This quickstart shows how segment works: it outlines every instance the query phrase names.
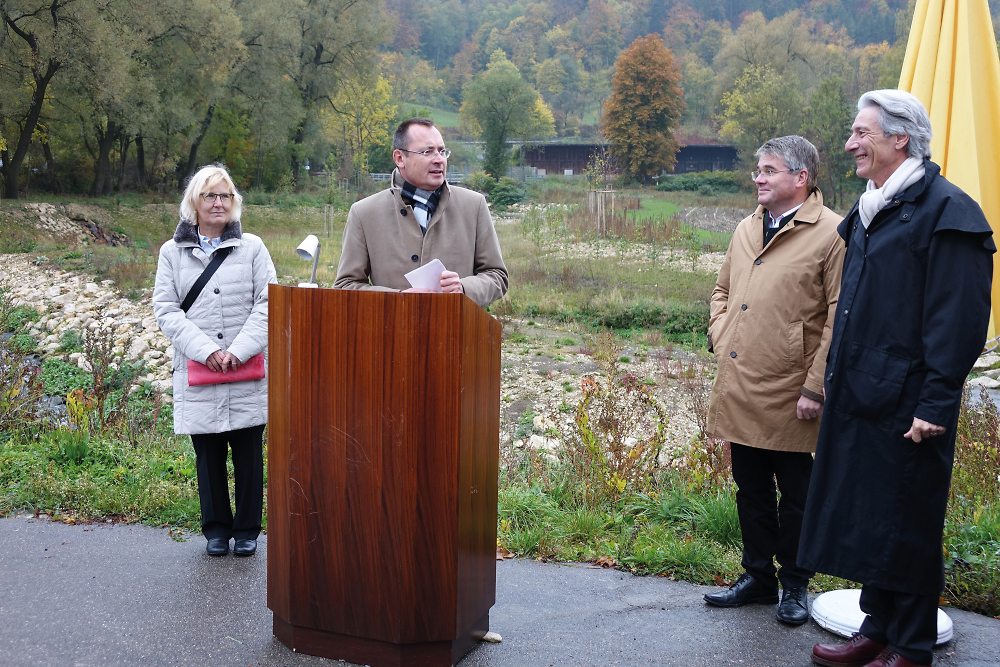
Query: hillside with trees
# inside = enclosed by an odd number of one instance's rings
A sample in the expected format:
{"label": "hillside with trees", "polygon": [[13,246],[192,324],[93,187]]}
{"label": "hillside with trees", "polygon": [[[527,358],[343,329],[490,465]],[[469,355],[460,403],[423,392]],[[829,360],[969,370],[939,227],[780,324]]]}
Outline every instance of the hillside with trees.
{"label": "hillside with trees", "polygon": [[[224,161],[244,189],[302,188],[311,169],[346,178],[391,168],[390,132],[397,120],[419,113],[433,115],[456,150],[460,140],[477,139],[487,145],[487,170],[499,172],[509,162],[508,140],[594,141],[612,122],[603,120],[621,54],[639,39],[656,37],[678,72],[670,129],[676,143],[734,143],[745,158],[766,137],[795,131],[808,135],[820,146],[825,158],[824,189],[839,193],[850,167],[837,162],[844,128],[850,121],[852,101],[865,89],[896,85],[913,7],[907,0],[494,0],[304,0],[294,3],[271,0],[132,0],[8,0],[0,6],[0,174],[5,198],[15,198],[27,189],[104,195],[123,190],[175,191],[199,164]],[[501,78],[517,100],[509,119],[487,105]],[[620,131],[642,133],[628,127],[629,109],[624,107],[614,122]],[[473,162],[473,150],[457,150],[452,162]],[[629,170],[643,177],[653,162]],[[996,18],[1000,0],[989,3]]]}

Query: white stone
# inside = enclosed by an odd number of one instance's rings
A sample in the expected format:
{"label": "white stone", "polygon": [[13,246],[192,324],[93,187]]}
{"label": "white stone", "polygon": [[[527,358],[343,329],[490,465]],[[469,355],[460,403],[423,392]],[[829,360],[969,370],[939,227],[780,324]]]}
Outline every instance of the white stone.
{"label": "white stone", "polygon": [[99,289],[97,283],[86,283],[86,284],[83,290],[83,294],[88,295],[95,295]]}
{"label": "white stone", "polygon": [[546,438],[536,434],[529,437],[526,445],[528,449],[533,449],[537,451],[544,451],[548,453],[557,453],[561,448],[561,444],[559,440],[555,438]]}
{"label": "white stone", "polygon": [[150,348],[147,341],[142,339],[137,339],[132,344],[129,349],[127,357],[130,361],[139,359],[148,352]]}
{"label": "white stone", "polygon": [[982,386],[990,389],[994,389],[1000,387],[1000,380],[984,376],[967,381],[968,386]]}
{"label": "white stone", "polygon": [[52,286],[46,290],[46,296],[51,297],[58,297],[61,293],[61,288],[58,286]]}
{"label": "white stone", "polygon": [[541,415],[536,415],[533,420],[533,427],[544,431],[555,427],[555,423],[549,419]]}
{"label": "white stone", "polygon": [[161,393],[165,393],[172,388],[172,380],[158,379],[152,381],[152,387],[157,391]]}
{"label": "white stone", "polygon": [[1000,354],[994,353],[988,353],[979,357],[974,364],[973,368],[987,368],[995,364],[1000,361]]}

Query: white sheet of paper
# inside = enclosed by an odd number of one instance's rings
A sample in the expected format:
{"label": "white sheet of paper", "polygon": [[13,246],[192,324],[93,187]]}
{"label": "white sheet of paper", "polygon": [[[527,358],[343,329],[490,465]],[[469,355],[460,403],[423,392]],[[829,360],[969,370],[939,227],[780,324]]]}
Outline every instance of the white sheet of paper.
{"label": "white sheet of paper", "polygon": [[442,262],[435,257],[431,262],[404,275],[412,287],[428,289],[435,292],[441,292],[440,276],[446,269]]}

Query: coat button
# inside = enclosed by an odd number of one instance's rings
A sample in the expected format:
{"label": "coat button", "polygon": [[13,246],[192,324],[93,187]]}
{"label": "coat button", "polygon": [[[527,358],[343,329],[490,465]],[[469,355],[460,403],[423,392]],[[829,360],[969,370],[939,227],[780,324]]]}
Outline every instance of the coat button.
{"label": "coat button", "polygon": [[734,351],[733,350],[730,354],[731,358],[735,358],[737,357],[737,353]]}
{"label": "coat button", "polygon": [[219,294],[220,293],[220,289],[219,288],[215,288],[214,291],[215,294]]}
{"label": "coat button", "polygon": [[741,310],[745,311],[747,309],[747,305],[742,303]]}
{"label": "coat button", "polygon": [[406,215],[407,217],[407,211],[405,208],[401,208],[400,210],[400,214],[405,217]]}
{"label": "coat button", "polygon": [[761,260],[759,258],[757,259],[756,259],[754,263],[755,265],[759,265],[761,264]]}
{"label": "coat button", "polygon": [[848,309],[844,309],[843,313],[845,316],[848,315],[849,311]]}
{"label": "coat button", "polygon": [[223,339],[223,335],[222,333],[218,333],[217,336],[218,339]]}
{"label": "coat button", "polygon": [[415,254],[411,256],[411,260],[414,262],[418,262],[419,260],[419,256],[416,254]]}

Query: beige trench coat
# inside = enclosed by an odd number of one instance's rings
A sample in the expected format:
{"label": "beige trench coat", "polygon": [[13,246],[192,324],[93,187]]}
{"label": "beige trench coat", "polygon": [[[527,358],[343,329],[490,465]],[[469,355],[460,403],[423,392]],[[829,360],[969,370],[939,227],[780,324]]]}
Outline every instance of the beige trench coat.
{"label": "beige trench coat", "polygon": [[799,420],[795,411],[800,394],[822,402],[824,372],[839,294],[845,245],[836,228],[842,217],[823,206],[823,196],[817,188],[764,249],[763,244],[763,206],[740,223],[732,239],[712,295],[709,337],[718,365],[708,416],[708,431],[717,438],[757,448],[783,451],[814,452],[821,419]]}
{"label": "beige trench coat", "polygon": [[428,223],[427,233],[423,235],[411,207],[402,202],[401,181],[397,170],[392,173],[392,187],[355,203],[350,210],[344,233],[342,253],[334,287],[341,289],[403,290],[411,287],[403,275],[438,258],[449,271],[458,273],[466,295],[484,308],[504,295],[508,287],[508,276],[486,199],[479,193],[460,187],[443,186],[439,203]]}

